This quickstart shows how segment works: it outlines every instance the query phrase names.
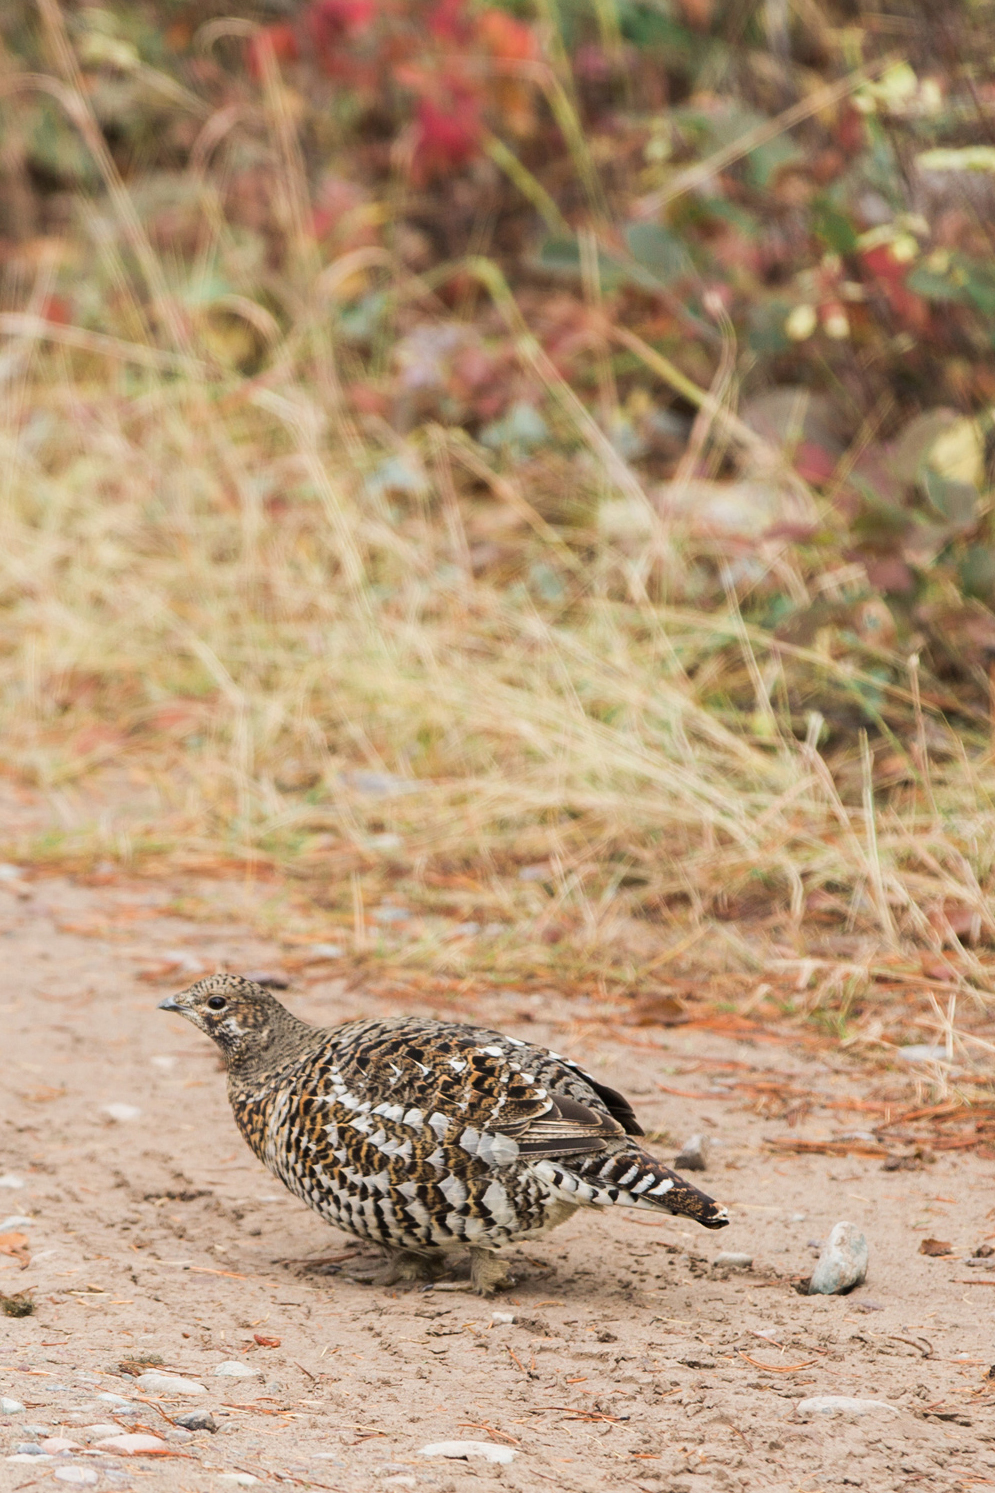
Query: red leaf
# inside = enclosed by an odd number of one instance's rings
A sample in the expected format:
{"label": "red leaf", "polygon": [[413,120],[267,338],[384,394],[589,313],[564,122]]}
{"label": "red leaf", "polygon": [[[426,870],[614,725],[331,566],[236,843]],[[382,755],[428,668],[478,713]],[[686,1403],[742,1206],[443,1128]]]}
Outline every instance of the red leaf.
{"label": "red leaf", "polygon": [[417,134],[413,160],[413,174],[418,181],[423,182],[460,168],[476,156],[480,147],[482,132],[478,101],[461,90],[462,97],[457,97],[455,91],[452,99],[441,105],[428,97],[420,99],[416,110]]}

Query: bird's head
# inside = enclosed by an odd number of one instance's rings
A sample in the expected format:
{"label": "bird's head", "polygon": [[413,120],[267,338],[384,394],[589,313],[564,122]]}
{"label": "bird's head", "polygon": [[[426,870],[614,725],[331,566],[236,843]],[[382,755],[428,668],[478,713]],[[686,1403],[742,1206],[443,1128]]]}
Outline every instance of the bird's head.
{"label": "bird's head", "polygon": [[228,1070],[279,1064],[301,1029],[310,1030],[287,1010],[263,987],[248,979],[234,974],[219,973],[204,978],[185,990],[160,1002],[159,1009],[182,1014],[215,1042],[223,1052]]}

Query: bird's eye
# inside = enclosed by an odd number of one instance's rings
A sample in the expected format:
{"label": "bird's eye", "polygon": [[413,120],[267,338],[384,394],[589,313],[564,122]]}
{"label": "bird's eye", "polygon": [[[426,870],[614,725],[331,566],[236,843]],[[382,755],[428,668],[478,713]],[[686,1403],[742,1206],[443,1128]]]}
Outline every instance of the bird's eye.
{"label": "bird's eye", "polygon": [[206,1003],[209,1009],[215,1011],[219,1011],[225,1008],[226,1004],[226,1000],[222,997],[217,995],[209,998]]}

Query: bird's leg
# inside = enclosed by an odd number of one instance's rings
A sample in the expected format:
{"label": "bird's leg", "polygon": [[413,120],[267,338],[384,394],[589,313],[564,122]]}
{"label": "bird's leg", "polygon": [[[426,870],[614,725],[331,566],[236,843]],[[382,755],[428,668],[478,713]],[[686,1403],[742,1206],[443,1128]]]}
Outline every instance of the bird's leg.
{"label": "bird's leg", "polygon": [[387,1262],[381,1270],[354,1276],[353,1279],[381,1286],[387,1286],[403,1282],[412,1282],[422,1280],[433,1280],[447,1267],[444,1256],[382,1246],[387,1256]]}
{"label": "bird's leg", "polygon": [[470,1249],[470,1269],[472,1289],[481,1296],[489,1296],[499,1289],[509,1288],[513,1283],[507,1263],[499,1258],[494,1252],[485,1249],[474,1248]]}

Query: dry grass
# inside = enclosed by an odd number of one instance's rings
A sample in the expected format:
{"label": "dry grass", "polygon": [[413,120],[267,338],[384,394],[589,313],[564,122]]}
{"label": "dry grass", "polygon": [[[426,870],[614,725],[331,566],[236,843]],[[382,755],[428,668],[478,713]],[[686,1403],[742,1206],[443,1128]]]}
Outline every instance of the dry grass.
{"label": "dry grass", "polygon": [[[340,400],[333,289],[358,270],[380,277],[386,293],[435,317],[431,290],[383,255],[321,267],[303,227],[301,178],[273,78],[266,113],[289,182],[287,212],[297,243],[280,324],[257,306],[251,334],[268,344],[264,374],[244,375],[219,355],[217,324],[180,311],[180,268],[152,252],[122,183],[56,255],[92,277],[107,308],[103,333],[39,319],[57,267],[50,251],[36,262],[34,287],[4,319],[0,382],[0,690],[5,771],[76,807],[44,842],[6,843],[8,855],[122,859],[181,854],[189,865],[219,857],[290,871],[346,925],[391,885],[426,909],[494,920],[491,943],[511,970],[567,957],[549,939],[566,934],[575,970],[640,980],[669,947],[698,967],[758,958],[752,927],[800,954],[830,937],[866,971],[899,952],[955,946],[957,986],[987,992],[991,975],[944,921],[944,908],[969,909],[975,938],[995,939],[991,899],[995,777],[982,734],[964,740],[918,700],[917,674],[883,685],[873,648],[844,657],[782,644],[742,619],[743,597],[773,573],[796,594],[815,595],[822,581],[784,540],[756,546],[748,583],[729,572],[723,604],[695,610],[682,581],[702,556],[676,526],[665,526],[586,408],[533,343],[519,337],[519,358],[558,403],[562,454],[520,469],[435,424],[401,437],[376,420],[354,421]],[[829,768],[817,749],[827,701],[851,712],[850,740]],[[212,254],[235,254],[205,177],[205,230]],[[512,326],[517,312],[494,264],[469,265]],[[770,453],[745,448],[744,468],[787,482]],[[890,755],[891,786],[857,727],[861,717]],[[409,958],[454,959],[438,936]],[[726,927],[722,949],[689,934]],[[739,914],[746,939],[720,920]],[[499,958],[483,938],[474,958]],[[519,868],[549,863],[526,881]],[[86,101],[63,81],[78,112]]]}

